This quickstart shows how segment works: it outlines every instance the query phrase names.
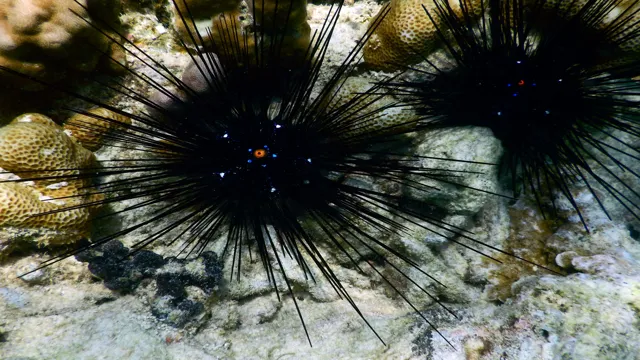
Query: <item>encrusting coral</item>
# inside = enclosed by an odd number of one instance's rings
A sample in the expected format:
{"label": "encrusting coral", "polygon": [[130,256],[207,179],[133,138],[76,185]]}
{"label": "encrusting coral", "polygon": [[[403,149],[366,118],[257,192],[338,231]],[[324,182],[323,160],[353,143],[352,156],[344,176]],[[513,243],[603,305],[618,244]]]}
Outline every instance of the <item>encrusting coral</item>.
{"label": "encrusting coral", "polygon": [[[9,124],[0,129],[0,180],[26,180],[14,182],[0,182],[0,227],[3,231],[0,237],[0,254],[6,254],[19,245],[16,241],[21,240],[29,229],[33,229],[37,239],[29,239],[39,245],[72,243],[89,235],[91,215],[98,209],[98,205],[56,212],[54,211],[73,206],[98,202],[103,198],[101,194],[89,193],[84,190],[91,180],[82,176],[74,177],[82,174],[82,169],[97,167],[96,159],[93,153],[82,146],[79,141],[68,135],[70,131],[59,126],[46,116],[34,113],[27,113],[16,118]],[[100,134],[91,134],[89,145],[97,145],[97,140],[109,127],[94,128]],[[105,118],[113,118],[114,114],[100,108],[89,111]],[[78,134],[87,135],[85,128]],[[45,215],[38,215],[46,212],[53,212]],[[60,177],[64,177],[64,181],[60,181]]]}
{"label": "encrusting coral", "polygon": [[[421,62],[429,53],[438,48],[440,39],[437,30],[437,25],[430,19],[425,10],[429,11],[435,19],[436,6],[434,1],[413,0],[391,0],[388,13],[375,30],[363,49],[364,61],[374,70],[393,71],[403,69],[407,66]],[[560,13],[567,18],[575,16],[578,10],[583,8],[588,0],[571,1],[553,0],[544,3],[544,8],[549,9],[549,13],[555,16]],[[628,0],[616,4],[616,8],[610,10],[611,13],[626,11],[630,15],[628,23],[634,23],[640,21],[640,3]],[[622,46],[622,50],[632,52],[638,51],[640,47],[640,40],[625,41]],[[464,0],[474,9],[481,9],[480,0]],[[449,5],[455,10],[460,8],[459,0],[449,0]],[[385,12],[384,6],[377,15],[371,21],[369,27],[377,23],[377,19]],[[621,39],[630,35],[626,32],[618,31],[617,38]],[[603,22],[602,26],[611,25]]]}
{"label": "encrusting coral", "polygon": [[[108,35],[117,35],[107,27],[119,28],[119,2],[114,0],[81,0],[77,3],[73,0],[0,0],[0,65],[1,65],[26,75],[49,81],[60,80],[71,70],[84,72],[94,70],[103,59],[106,68],[118,70],[123,68],[113,63],[109,56],[120,63],[124,63],[125,52],[111,40],[91,26],[100,26]],[[33,88],[33,83],[23,82],[19,84],[26,89]],[[21,81],[21,79],[12,76],[11,81]]]}

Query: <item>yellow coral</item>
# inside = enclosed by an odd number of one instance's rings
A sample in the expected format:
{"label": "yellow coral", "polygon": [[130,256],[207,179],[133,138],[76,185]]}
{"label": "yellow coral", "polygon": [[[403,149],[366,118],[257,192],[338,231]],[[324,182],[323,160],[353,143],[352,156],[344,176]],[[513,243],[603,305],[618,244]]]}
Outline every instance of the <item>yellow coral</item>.
{"label": "yellow coral", "polygon": [[[436,28],[423,9],[423,4],[430,11],[435,10],[434,1],[414,0],[391,0],[388,13],[375,30],[363,49],[364,61],[374,69],[389,71],[397,70],[403,66],[420,62],[423,55],[436,47],[438,37]],[[385,10],[384,6],[379,13],[373,19],[370,26],[379,22],[378,19]]]}
{"label": "yellow coral", "polygon": [[83,188],[89,185],[89,180],[80,176],[81,170],[96,166],[94,155],[71,138],[48,117],[38,114],[24,114],[13,120],[10,124],[0,128],[0,158],[1,176],[6,180],[24,179],[32,181],[6,182],[0,183],[0,227],[5,228],[9,227],[22,229],[45,228],[57,231],[37,240],[42,243],[70,243],[88,235],[90,215],[98,206],[86,207],[38,216],[34,215],[78,205],[88,204],[102,199],[101,195],[83,193]]}
{"label": "yellow coral", "polygon": [[5,183],[0,185],[0,223],[3,226],[9,226],[25,228],[35,228],[40,227],[55,228],[58,230],[66,230],[64,229],[76,230],[77,235],[85,235],[87,223],[89,219],[89,212],[85,209],[77,209],[37,216],[46,212],[58,210],[62,207],[54,202],[45,200],[48,199],[39,193],[39,192],[17,183]]}
{"label": "yellow coral", "polygon": [[91,115],[78,114],[74,115],[65,122],[64,127],[65,132],[80,142],[83,147],[92,151],[98,150],[103,144],[103,137],[111,130],[122,126],[123,124],[130,125],[131,121],[129,118],[113,112],[104,108],[93,108],[87,112]]}
{"label": "yellow coral", "polygon": [[[85,20],[91,21],[91,15],[113,26],[118,26],[118,3],[113,0],[82,0],[77,3],[73,0],[0,0],[0,65],[10,68],[26,75],[48,80],[60,80],[69,68],[81,71],[90,71],[95,68],[102,56],[101,50],[116,58],[123,59],[123,50],[118,47],[111,47],[111,40],[92,28]],[[114,35],[109,29],[105,31]],[[88,10],[84,9],[80,4],[85,6]]]}

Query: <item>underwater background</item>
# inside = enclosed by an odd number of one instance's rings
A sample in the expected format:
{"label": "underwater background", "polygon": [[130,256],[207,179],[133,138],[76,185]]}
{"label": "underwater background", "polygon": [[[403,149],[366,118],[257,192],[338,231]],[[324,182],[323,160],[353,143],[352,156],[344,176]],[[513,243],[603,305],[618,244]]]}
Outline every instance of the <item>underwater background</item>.
{"label": "underwater background", "polygon": [[[355,269],[348,258],[326,244],[318,246],[364,315],[388,345],[382,344],[343,298],[339,298],[324,278],[318,276],[316,284],[297,271],[295,260],[284,257],[281,266],[287,269],[313,345],[309,345],[290,296],[277,297],[258,260],[247,257],[239,276],[229,281],[230,259],[219,259],[225,242],[215,242],[201,255],[189,260],[169,258],[180,249],[180,244],[154,243],[148,250],[120,263],[141,234],[123,234],[114,242],[25,275],[50,257],[50,251],[73,245],[83,237],[105,235],[134,224],[149,208],[126,212],[120,216],[92,222],[93,209],[85,208],[66,217],[14,225],[31,200],[12,195],[14,183],[1,183],[0,194],[0,359],[514,359],[640,359],[640,273],[640,221],[596,185],[610,216],[609,220],[587,187],[578,182],[569,189],[590,229],[587,233],[572,203],[556,193],[557,215],[544,217],[531,194],[523,193],[514,201],[487,193],[445,186],[428,200],[448,210],[445,220],[473,234],[473,238],[562,273],[562,276],[500,254],[498,263],[405,222],[410,232],[383,237],[386,244],[412,259],[445,286],[429,283],[425,287],[457,315],[457,319],[390,269],[382,270],[413,302],[444,338],[425,322],[382,279]],[[143,59],[125,53],[71,12],[74,1],[0,1],[0,57],[0,64],[48,83],[73,83],[78,93],[132,113],[144,110],[142,104],[87,79],[89,75],[121,77],[128,88],[150,96],[152,89],[134,74],[143,74],[166,87],[166,80],[151,71]],[[35,138],[29,127],[15,128],[18,123],[30,123],[55,148],[68,151],[56,168],[81,167],[95,156],[98,161],[128,156],[130,149],[102,145],[101,134],[85,133],[70,108],[83,106],[76,96],[53,94],[54,90],[25,79],[3,75],[0,104],[0,158],[21,157],[22,145]],[[181,75],[191,60],[178,41],[187,32],[170,1],[86,0],[89,12],[81,14],[97,23],[109,23],[106,34],[122,35],[173,73]],[[384,64],[402,59],[415,64],[410,50],[434,36],[418,0],[395,0],[395,11],[364,50],[364,60],[372,66],[360,66],[345,87],[355,94],[397,72]],[[419,145],[413,150],[419,155],[498,164],[503,151],[500,143],[486,127],[439,128],[412,135]],[[358,42],[385,3],[365,0],[351,0],[344,5],[329,45],[318,83],[326,81]],[[497,167],[458,162],[447,166],[472,173],[465,177],[465,185],[502,194]],[[321,28],[331,6],[320,1],[291,1],[305,10],[289,48],[296,50],[296,39]],[[238,2],[191,0],[188,5],[198,25],[210,26],[212,17],[225,7],[236,8]],[[415,116],[411,109],[388,108],[384,114],[392,119]],[[622,180],[637,190],[640,182],[631,172],[620,172]],[[400,33],[410,41],[392,40],[397,23],[411,29]],[[132,121],[102,108],[102,116],[126,123]],[[66,190],[46,185],[46,196],[62,196]],[[423,50],[439,62],[442,48]],[[629,136],[625,140],[638,149],[640,138]],[[131,204],[125,201],[111,205],[116,212]],[[632,160],[627,165],[640,173],[640,161]],[[403,271],[417,276],[417,271],[404,263]],[[420,78],[414,73],[406,73],[401,79]],[[381,261],[372,256],[360,262]],[[2,173],[2,180],[12,180],[11,175]],[[59,132],[77,138],[72,142]]]}

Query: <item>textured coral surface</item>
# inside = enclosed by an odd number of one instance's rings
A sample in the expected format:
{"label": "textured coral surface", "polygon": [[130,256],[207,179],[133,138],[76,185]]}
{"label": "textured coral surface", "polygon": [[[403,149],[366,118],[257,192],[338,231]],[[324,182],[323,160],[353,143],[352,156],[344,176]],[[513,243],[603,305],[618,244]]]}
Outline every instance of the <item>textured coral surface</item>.
{"label": "textured coral surface", "polygon": [[[111,0],[82,0],[77,3],[73,0],[0,0],[0,65],[4,66],[28,75],[48,80],[60,80],[68,70],[89,71],[95,68],[102,57],[101,51],[121,60],[124,55],[120,48],[112,45],[109,39],[91,27],[84,19],[94,22],[96,17],[112,26],[118,26],[119,1]],[[33,85],[25,81],[20,84],[29,87]],[[107,29],[107,33],[115,34]],[[4,79],[6,74],[0,73]]]}
{"label": "textured coral surface", "polygon": [[112,130],[131,124],[131,119],[122,115],[113,112],[104,108],[92,108],[85,114],[78,113],[65,121],[64,128],[67,134],[74,138],[85,148],[92,151],[98,150],[105,142],[104,136]]}
{"label": "textured coral surface", "polygon": [[[433,50],[437,46],[438,38],[436,27],[426,14],[423,5],[431,12],[435,9],[434,3],[421,0],[391,0],[388,13],[376,29],[364,48],[364,56],[365,62],[375,69],[389,71],[399,69],[406,65],[419,62],[423,59],[426,52]],[[372,20],[371,24],[375,24],[384,11],[384,7],[379,14]]]}
{"label": "textured coral surface", "polygon": [[[0,183],[0,226],[7,228],[31,229],[44,228],[54,231],[48,236],[41,237],[37,241],[41,243],[71,243],[88,234],[91,208],[83,208],[60,212],[54,212],[44,215],[39,214],[100,199],[100,195],[83,195],[83,188],[89,184],[87,179],[73,179],[72,175],[78,175],[82,169],[95,166],[95,158],[93,154],[81,146],[49,118],[39,114],[24,114],[13,120],[11,124],[0,128],[0,166],[3,178],[29,180],[18,182]],[[3,247],[9,246],[12,240],[4,238],[2,242]]]}

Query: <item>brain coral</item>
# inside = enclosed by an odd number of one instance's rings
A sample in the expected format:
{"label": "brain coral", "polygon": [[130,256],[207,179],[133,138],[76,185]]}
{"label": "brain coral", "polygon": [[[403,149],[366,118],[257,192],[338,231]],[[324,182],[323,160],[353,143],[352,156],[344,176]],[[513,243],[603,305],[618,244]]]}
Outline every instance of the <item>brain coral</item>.
{"label": "brain coral", "polygon": [[[38,114],[24,114],[13,120],[10,124],[0,128],[0,176],[1,180],[32,179],[32,181],[8,182],[0,183],[0,227],[3,231],[0,241],[0,256],[8,248],[16,246],[11,234],[16,235],[15,229],[49,229],[46,233],[39,232],[38,244],[58,244],[71,243],[88,234],[90,215],[97,207],[83,208],[39,216],[34,215],[67,207],[97,201],[103,198],[98,194],[84,194],[82,188],[88,185],[87,180],[81,177],[74,179],[73,176],[81,174],[81,170],[96,166],[94,155],[71,138],[48,117]],[[55,176],[64,176],[63,181]],[[60,169],[55,171],[47,171],[47,169]]]}
{"label": "brain coral", "polygon": [[[413,64],[421,61],[423,54],[435,48],[438,37],[436,28],[424,11],[423,4],[430,11],[435,8],[434,1],[414,0],[391,0],[388,13],[367,42],[363,50],[365,62],[375,69],[390,71],[398,69],[405,65]],[[385,10],[384,6],[374,19],[370,23],[374,25]]]}
{"label": "brain coral", "polygon": [[[109,39],[94,29],[84,19],[96,24],[103,22],[118,29],[119,2],[115,0],[81,0],[77,3],[73,0],[0,0],[0,65],[7,67],[25,74],[50,81],[59,79],[64,76],[66,70],[90,71],[97,67],[104,53],[123,62],[124,52]],[[106,64],[116,69],[120,67],[105,59]],[[104,30],[108,33],[116,34],[109,30]]]}

